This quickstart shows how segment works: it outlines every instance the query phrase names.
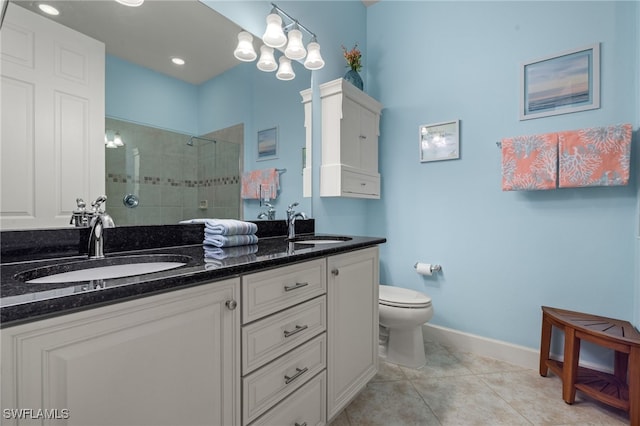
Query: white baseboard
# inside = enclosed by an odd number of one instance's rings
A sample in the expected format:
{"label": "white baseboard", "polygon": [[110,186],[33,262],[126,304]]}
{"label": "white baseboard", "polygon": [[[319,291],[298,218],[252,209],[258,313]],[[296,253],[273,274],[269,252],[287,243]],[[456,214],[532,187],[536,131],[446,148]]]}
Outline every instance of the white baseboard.
{"label": "white baseboard", "polygon": [[[538,370],[539,366],[539,350],[479,336],[440,326],[427,323],[423,325],[422,330],[425,341],[433,341],[461,352],[468,352],[510,363],[528,369]],[[581,362],[580,365],[589,368],[609,373],[613,371],[610,366],[597,365],[590,363]],[[551,358],[561,360],[563,355],[551,354]]]}

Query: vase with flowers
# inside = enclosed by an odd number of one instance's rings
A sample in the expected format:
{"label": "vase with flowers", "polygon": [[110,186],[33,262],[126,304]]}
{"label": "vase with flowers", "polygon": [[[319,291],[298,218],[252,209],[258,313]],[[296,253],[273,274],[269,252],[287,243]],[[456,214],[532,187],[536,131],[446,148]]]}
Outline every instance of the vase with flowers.
{"label": "vase with flowers", "polygon": [[348,81],[361,90],[363,90],[363,81],[361,77],[358,72],[360,71],[362,67],[361,60],[362,56],[361,52],[358,48],[357,42],[352,49],[348,51],[344,46],[342,46],[344,57],[347,63],[348,70],[344,77],[344,79]]}

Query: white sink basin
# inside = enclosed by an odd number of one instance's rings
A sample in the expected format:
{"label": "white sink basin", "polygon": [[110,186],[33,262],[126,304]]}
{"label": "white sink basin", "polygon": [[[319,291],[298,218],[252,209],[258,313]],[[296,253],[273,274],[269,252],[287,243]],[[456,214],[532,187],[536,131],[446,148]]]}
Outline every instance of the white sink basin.
{"label": "white sink basin", "polygon": [[127,277],[159,272],[181,267],[185,265],[191,260],[190,256],[167,254],[151,254],[149,255],[137,255],[102,258],[51,265],[24,271],[18,274],[14,278],[25,283],[43,284],[68,283]]}
{"label": "white sink basin", "polygon": [[186,264],[181,262],[150,262],[146,263],[142,263],[115,265],[91,268],[60,273],[41,277],[26,281],[26,283],[41,283],[45,284],[50,283],[78,282],[102,279],[111,279],[163,271],[180,267]]}

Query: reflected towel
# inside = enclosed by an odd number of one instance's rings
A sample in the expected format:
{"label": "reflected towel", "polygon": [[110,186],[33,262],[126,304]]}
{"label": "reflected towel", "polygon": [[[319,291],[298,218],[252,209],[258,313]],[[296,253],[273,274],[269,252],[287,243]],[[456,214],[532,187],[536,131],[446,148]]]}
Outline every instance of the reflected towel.
{"label": "reflected towel", "polygon": [[507,138],[501,140],[502,154],[502,191],[525,190],[540,190],[555,189],[557,177],[558,139],[556,132],[545,134]]}
{"label": "reflected towel", "polygon": [[192,219],[188,220],[179,221],[180,224],[192,224],[203,223],[205,226],[205,230],[211,234],[228,235],[233,235],[254,234],[257,232],[258,228],[255,223],[231,219]]}
{"label": "reflected towel", "polygon": [[254,244],[258,244],[258,238],[255,234],[243,235],[234,235],[224,236],[224,235],[208,233],[205,228],[205,237],[203,243],[205,245],[212,245],[216,247],[230,247]]}
{"label": "reflected towel", "polygon": [[559,133],[560,156],[559,163],[559,187],[567,187],[612,186],[627,185],[629,178],[632,124],[621,124]]}
{"label": "reflected towel", "polygon": [[249,255],[254,254],[258,251],[258,244],[253,244],[249,245],[230,247],[225,248],[206,245],[204,245],[204,253],[205,261],[209,261],[211,259],[220,260],[240,257]]}
{"label": "reflected towel", "polygon": [[279,174],[275,168],[269,168],[271,169],[255,170],[243,173],[241,183],[241,197],[244,199],[263,199],[267,201],[276,198],[280,187],[279,178]]}

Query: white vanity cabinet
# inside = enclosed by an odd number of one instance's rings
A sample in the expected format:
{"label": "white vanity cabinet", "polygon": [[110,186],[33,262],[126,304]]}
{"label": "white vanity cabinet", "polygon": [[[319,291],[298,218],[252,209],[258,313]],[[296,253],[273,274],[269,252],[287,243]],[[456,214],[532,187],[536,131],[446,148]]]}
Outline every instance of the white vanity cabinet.
{"label": "white vanity cabinet", "polygon": [[377,373],[378,367],[378,324],[379,256],[377,246],[361,250],[329,257],[327,267],[328,273],[328,340],[327,391],[328,419],[330,420],[340,413]]}
{"label": "white vanity cabinet", "polygon": [[[2,330],[2,409],[34,409],[32,413],[26,412],[27,420],[7,419],[3,410],[3,424],[110,425],[227,425],[240,424],[240,313],[240,280],[235,278],[21,325]],[[41,419],[28,420],[41,409],[56,410],[48,413],[59,418],[50,423]]]}
{"label": "white vanity cabinet", "polygon": [[319,85],[322,109],[322,154],[320,174],[320,195],[333,197],[380,198],[380,176],[378,172],[378,148],[379,124],[382,105],[377,101],[345,80],[342,78]]}

